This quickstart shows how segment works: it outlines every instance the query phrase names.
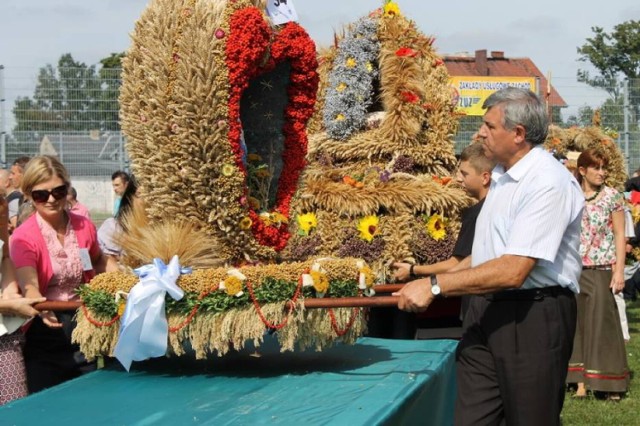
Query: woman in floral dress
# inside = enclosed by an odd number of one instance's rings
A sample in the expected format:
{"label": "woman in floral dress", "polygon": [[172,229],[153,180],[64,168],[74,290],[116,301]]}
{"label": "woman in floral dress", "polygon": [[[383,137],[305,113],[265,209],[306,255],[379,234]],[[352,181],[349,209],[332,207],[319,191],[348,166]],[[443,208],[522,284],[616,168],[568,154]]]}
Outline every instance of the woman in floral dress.
{"label": "woman in floral dress", "polygon": [[580,293],[576,296],[578,311],[577,325],[573,351],[569,364],[567,383],[578,383],[575,397],[585,397],[588,389],[609,399],[618,400],[627,391],[629,382],[629,373],[624,342],[616,305],[613,294],[622,291],[624,284],[625,238],[623,196],[620,192],[604,184],[608,160],[603,153],[590,149],[583,152],[578,159],[576,176],[581,185],[585,195],[585,206],[583,214],[580,251],[582,257],[583,269],[580,281]]}

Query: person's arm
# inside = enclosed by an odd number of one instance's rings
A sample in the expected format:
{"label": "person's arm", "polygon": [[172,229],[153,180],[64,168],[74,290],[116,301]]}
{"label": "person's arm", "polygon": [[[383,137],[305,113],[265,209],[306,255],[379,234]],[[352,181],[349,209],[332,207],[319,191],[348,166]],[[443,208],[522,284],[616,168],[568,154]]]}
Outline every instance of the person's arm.
{"label": "person's arm", "polygon": [[623,290],[624,286],[624,270],[626,255],[625,221],[624,211],[622,210],[612,212],[612,220],[616,258],[616,262],[613,268],[612,281],[611,279],[610,287],[616,294]]}
{"label": "person's arm", "polygon": [[455,272],[471,268],[472,264],[472,256],[470,255],[463,259],[455,266],[448,271],[449,272]]}
{"label": "person's arm", "polygon": [[2,288],[2,299],[13,299],[22,297],[15,272],[15,268],[11,259],[7,257],[2,260],[1,270],[2,272],[2,279],[0,283],[0,287]]}
{"label": "person's arm", "polygon": [[17,223],[19,206],[19,198],[17,198],[8,203],[7,208],[8,212],[6,213],[8,216],[8,231],[11,232],[17,227]]}
{"label": "person's arm", "polygon": [[0,287],[2,290],[2,299],[13,299],[21,297],[15,273],[15,268],[9,256],[8,233],[8,205],[4,197],[0,197],[0,239],[2,242],[2,256],[0,262],[0,271],[2,274],[2,279],[0,282]]}
{"label": "person's arm", "polygon": [[416,265],[414,268],[414,273],[419,276],[425,276],[434,274],[443,273],[449,271],[460,263],[464,259],[456,256],[453,256],[448,259],[431,265]]}
{"label": "person's arm", "polygon": [[394,269],[394,278],[399,281],[407,281],[411,279],[415,279],[417,277],[446,272],[460,263],[462,258],[453,256],[448,259],[429,265],[419,265],[417,264],[413,265],[413,278],[411,275],[411,263],[397,262],[392,265]]}
{"label": "person's arm", "polygon": [[32,305],[46,301],[44,297],[32,299],[23,297],[9,300],[0,300],[0,314],[4,314],[24,317],[25,318],[31,318],[38,315],[39,313]]}
{"label": "person's arm", "polygon": [[[26,299],[32,299],[44,301],[45,299],[40,292],[38,284],[38,275],[36,270],[34,267],[26,266],[24,267],[17,268],[16,272],[20,288]],[[52,328],[61,328],[62,325],[52,311],[43,311],[39,314],[44,324]]]}
{"label": "person's arm", "polygon": [[[459,271],[442,274],[437,276],[439,285],[444,296],[455,296],[467,294],[481,294],[514,288],[520,288],[538,260],[529,257],[514,255],[504,255],[498,258],[488,261],[476,267]],[[392,294],[399,297],[398,308],[411,312],[420,312],[426,310],[433,300],[429,279],[420,279],[407,284],[399,291]]]}
{"label": "person's arm", "polygon": [[105,255],[102,251],[99,257],[93,263],[94,269],[97,274],[105,272],[111,272],[119,270],[118,264],[116,259],[112,256]]}

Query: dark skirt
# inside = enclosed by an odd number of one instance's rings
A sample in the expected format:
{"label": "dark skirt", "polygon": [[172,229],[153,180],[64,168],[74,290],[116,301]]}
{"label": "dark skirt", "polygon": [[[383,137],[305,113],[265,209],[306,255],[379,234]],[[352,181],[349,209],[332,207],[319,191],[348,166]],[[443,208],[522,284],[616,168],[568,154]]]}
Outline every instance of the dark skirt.
{"label": "dark skirt", "polygon": [[27,396],[27,385],[25,369],[22,352],[22,345],[24,342],[24,336],[20,332],[9,334],[0,337],[0,406],[12,401]]}
{"label": "dark skirt", "polygon": [[567,383],[585,383],[587,388],[593,391],[612,392],[618,392],[622,393],[628,390],[630,378],[625,346],[615,300],[610,288],[612,274],[611,270],[604,270],[584,269],[580,279],[580,293],[576,297],[578,312],[577,324],[572,355],[569,364]]}
{"label": "dark skirt", "polygon": [[56,385],[79,376],[87,372],[95,370],[95,362],[89,363],[79,349],[79,345],[71,343],[71,334],[76,324],[74,317],[75,311],[56,312],[58,319],[64,326],[59,329],[53,329],[45,325],[39,317],[34,318],[26,334],[26,342],[24,350],[24,357],[27,375],[27,380],[29,392],[33,393]]}

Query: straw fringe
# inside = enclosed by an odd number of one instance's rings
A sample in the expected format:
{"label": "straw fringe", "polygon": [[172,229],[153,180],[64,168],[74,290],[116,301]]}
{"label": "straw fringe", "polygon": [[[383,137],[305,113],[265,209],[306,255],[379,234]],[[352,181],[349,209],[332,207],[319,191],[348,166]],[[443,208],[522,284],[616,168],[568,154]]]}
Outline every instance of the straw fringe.
{"label": "straw fringe", "polygon": [[[261,321],[255,309],[251,308],[231,310],[222,314],[211,315],[205,314],[197,315],[188,325],[174,333],[170,331],[168,341],[168,354],[182,356],[193,350],[197,359],[205,359],[212,355],[222,356],[232,350],[241,350],[249,340],[257,347],[262,344],[266,327]],[[332,345],[337,341],[352,344],[366,329],[365,315],[362,310],[344,309],[335,309],[336,327],[341,332],[351,326],[343,336],[337,336],[326,309],[304,310],[303,300],[299,302],[290,314],[286,302],[269,304],[265,304],[261,309],[266,318],[273,323],[281,323],[289,315],[287,324],[276,333],[282,352],[313,347],[317,350],[321,350]],[[73,333],[73,341],[80,344],[80,349],[89,360],[102,355],[112,356],[118,340],[119,330],[119,321],[108,327],[97,327],[89,322],[81,313],[78,317],[78,324]],[[186,316],[169,315],[167,319],[169,327],[175,327],[185,322]]]}
{"label": "straw fringe", "polygon": [[[81,351],[90,362],[99,356],[113,356],[113,352],[117,343],[119,332],[119,327],[120,321],[116,321],[114,325],[107,327],[97,327],[90,322],[80,310],[76,316],[77,324],[72,333],[72,342],[80,345]],[[99,321],[107,321],[111,318],[94,318]]]}

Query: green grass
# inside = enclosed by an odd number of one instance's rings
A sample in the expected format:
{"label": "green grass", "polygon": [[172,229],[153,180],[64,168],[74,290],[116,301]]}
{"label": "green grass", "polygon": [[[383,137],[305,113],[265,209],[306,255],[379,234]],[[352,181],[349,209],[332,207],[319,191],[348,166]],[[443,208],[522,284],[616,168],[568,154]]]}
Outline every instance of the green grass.
{"label": "green grass", "polygon": [[627,306],[627,315],[630,328],[631,339],[627,346],[627,358],[632,377],[629,392],[619,403],[595,399],[591,395],[588,399],[578,400],[571,398],[571,393],[566,394],[565,402],[562,417],[563,426],[572,425],[635,425],[640,424],[640,386],[634,378],[635,373],[640,371],[640,331],[639,327],[640,319],[640,300]]}

